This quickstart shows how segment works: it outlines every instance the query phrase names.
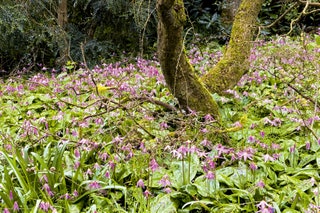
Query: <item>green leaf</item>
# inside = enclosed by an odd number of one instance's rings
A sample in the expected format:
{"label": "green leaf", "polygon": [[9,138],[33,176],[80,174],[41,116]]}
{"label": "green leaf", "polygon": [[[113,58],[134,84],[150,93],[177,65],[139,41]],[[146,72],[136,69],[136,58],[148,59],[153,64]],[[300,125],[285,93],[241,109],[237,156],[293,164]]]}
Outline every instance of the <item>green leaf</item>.
{"label": "green leaf", "polygon": [[315,35],[315,40],[317,45],[319,46],[320,44],[320,35]]}
{"label": "green leaf", "polygon": [[17,165],[15,160],[11,159],[12,158],[8,156],[6,152],[0,151],[0,152],[5,158],[9,164],[12,171],[15,175],[24,191],[26,194],[29,190],[29,185],[27,183],[26,179],[24,178],[25,176],[20,171]]}
{"label": "green leaf", "polygon": [[173,213],[177,212],[177,204],[172,201],[170,197],[170,194],[160,194],[154,199],[153,200],[150,205],[151,207],[150,209],[152,213]]}
{"label": "green leaf", "polygon": [[172,180],[172,185],[177,188],[181,188],[184,185],[186,185],[192,181],[195,177],[198,171],[201,167],[200,166],[200,162],[198,156],[195,154],[191,154],[189,158],[182,161],[183,160],[177,161],[173,161],[170,166],[170,170],[172,171],[172,177],[169,178]]}
{"label": "green leaf", "polygon": [[288,208],[287,208],[282,212],[285,213],[301,213],[301,212],[294,209]]}
{"label": "green leaf", "polygon": [[200,195],[204,197],[210,197],[214,198],[217,191],[219,190],[220,186],[219,182],[215,179],[211,180],[209,180],[204,176],[206,175],[203,175],[199,177],[194,181],[193,185],[197,187],[197,190]]}

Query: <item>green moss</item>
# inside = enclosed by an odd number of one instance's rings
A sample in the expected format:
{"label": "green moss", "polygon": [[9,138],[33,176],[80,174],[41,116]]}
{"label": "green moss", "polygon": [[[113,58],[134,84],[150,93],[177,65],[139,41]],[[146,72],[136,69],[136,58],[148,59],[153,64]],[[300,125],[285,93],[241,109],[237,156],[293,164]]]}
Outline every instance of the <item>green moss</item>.
{"label": "green moss", "polygon": [[251,46],[252,41],[255,30],[255,23],[263,2],[263,0],[243,0],[241,4],[233,25],[230,42],[226,51],[223,58],[219,61],[217,65],[213,68],[204,76],[201,79],[207,87],[211,92],[221,93],[227,89],[232,88],[239,81],[243,74],[247,71],[249,66],[248,59],[250,54]]}

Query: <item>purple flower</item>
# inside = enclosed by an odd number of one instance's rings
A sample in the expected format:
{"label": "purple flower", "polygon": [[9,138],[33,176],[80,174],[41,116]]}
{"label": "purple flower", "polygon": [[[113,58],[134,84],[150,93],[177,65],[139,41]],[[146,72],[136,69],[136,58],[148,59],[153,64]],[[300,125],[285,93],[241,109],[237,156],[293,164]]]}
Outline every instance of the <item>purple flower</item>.
{"label": "purple flower", "polygon": [[251,162],[249,163],[250,169],[254,171],[258,169],[258,167],[255,163]]}
{"label": "purple flower", "polygon": [[40,182],[41,182],[44,183],[42,182],[48,183],[48,179],[46,175],[45,174],[40,178]]}
{"label": "purple flower", "polygon": [[155,159],[154,158],[150,161],[149,166],[153,173],[155,171],[159,168],[159,166]]}
{"label": "purple flower", "polygon": [[213,180],[215,178],[215,174],[211,171],[208,171],[206,175],[204,176],[209,180]]}
{"label": "purple flower", "polygon": [[289,148],[290,153],[294,153],[296,148],[296,144],[295,144]]}
{"label": "purple flower", "polygon": [[267,154],[263,155],[263,157],[265,162],[270,161],[274,161],[275,159],[271,156],[268,154]]}
{"label": "purple flower", "polygon": [[212,149],[212,144],[209,140],[205,139],[199,144],[205,147],[210,149],[211,147]]}
{"label": "purple flower", "polygon": [[89,183],[89,188],[92,189],[98,189],[102,187],[100,185],[97,181],[93,181]]}
{"label": "purple flower", "polygon": [[85,173],[87,176],[91,176],[93,173],[91,169],[89,167]]}
{"label": "purple flower", "polygon": [[237,155],[239,159],[243,158],[244,162],[245,161],[248,159],[252,160],[253,155],[255,152],[255,150],[251,148],[248,148],[244,150],[238,152]]}
{"label": "purple flower", "polygon": [[280,145],[275,143],[272,143],[271,147],[273,150],[277,150],[280,149]]}
{"label": "purple flower", "polygon": [[188,147],[184,146],[186,145],[181,145],[178,149],[177,151],[183,156],[186,156],[189,151]]}
{"label": "purple flower", "polygon": [[254,136],[250,135],[248,138],[248,140],[249,142],[254,143],[256,140]]}
{"label": "purple flower", "polygon": [[265,183],[261,180],[257,182],[256,186],[260,188],[264,188],[265,187]]}
{"label": "purple flower", "polygon": [[72,199],[71,198],[71,197],[69,193],[67,193],[59,197],[66,200]]}
{"label": "purple flower", "polygon": [[12,200],[13,200],[13,194],[12,190],[10,190],[9,195],[9,199]]}
{"label": "purple flower", "polygon": [[74,169],[77,170],[79,168],[80,164],[79,160],[78,162],[77,160],[74,165]]}
{"label": "purple flower", "polygon": [[166,187],[171,185],[171,183],[169,179],[169,176],[168,175],[164,175],[160,181],[159,182],[160,185],[161,183],[162,187]]}
{"label": "purple flower", "polygon": [[205,121],[207,122],[214,121],[214,119],[211,114],[208,114],[204,116]]}
{"label": "purple flower", "polygon": [[139,179],[136,185],[136,186],[141,188],[145,188],[145,185],[142,179]]}
{"label": "purple flower", "polygon": [[167,187],[168,188],[163,189],[164,192],[169,194],[170,193],[172,192],[171,188]]}
{"label": "purple flower", "polygon": [[116,165],[115,162],[110,160],[108,163],[110,168],[113,169],[114,169]]}
{"label": "purple flower", "polygon": [[51,197],[55,194],[51,191],[51,189],[48,183],[45,183],[42,188],[42,189],[46,191],[49,196]]}
{"label": "purple flower", "polygon": [[105,174],[106,179],[107,178],[110,178],[110,172],[108,170]]}
{"label": "purple flower", "polygon": [[257,208],[258,206],[259,210],[258,212],[263,213],[273,213],[274,211],[274,210],[271,205],[267,204],[265,201],[261,201],[258,205],[257,203]]}
{"label": "purple flower", "polygon": [[74,152],[74,154],[76,158],[80,158],[80,153],[79,149],[75,149]]}
{"label": "purple flower", "polygon": [[47,212],[52,209],[53,209],[53,208],[49,202],[45,202],[41,201],[39,205],[39,208],[44,211]]}
{"label": "purple flower", "polygon": [[77,190],[74,190],[73,192],[73,196],[76,197],[78,197],[79,194],[78,194]]}
{"label": "purple flower", "polygon": [[19,211],[20,209],[17,201],[15,201],[13,207],[13,211]]}
{"label": "purple flower", "polygon": [[310,150],[311,145],[309,141],[307,141],[306,144],[306,150]]}
{"label": "purple flower", "polygon": [[151,194],[152,193],[148,190],[144,190],[146,191],[143,193],[146,198],[148,198]]}
{"label": "purple flower", "polygon": [[5,208],[3,212],[4,213],[10,213],[9,209],[7,208]]}
{"label": "purple flower", "polygon": [[160,128],[163,130],[168,128],[169,127],[167,123],[166,122],[162,122],[161,124],[160,122]]}

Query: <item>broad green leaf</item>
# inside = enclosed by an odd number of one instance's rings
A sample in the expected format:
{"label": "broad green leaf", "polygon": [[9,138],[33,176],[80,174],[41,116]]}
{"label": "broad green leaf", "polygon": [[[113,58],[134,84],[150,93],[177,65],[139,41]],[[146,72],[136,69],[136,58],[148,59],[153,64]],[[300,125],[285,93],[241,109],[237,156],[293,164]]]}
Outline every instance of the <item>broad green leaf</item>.
{"label": "broad green leaf", "polygon": [[177,188],[181,188],[184,185],[186,185],[192,181],[195,177],[199,169],[201,168],[199,159],[196,154],[191,154],[189,158],[182,160],[176,161],[178,160],[173,161],[170,166],[170,170],[172,171],[172,177],[170,177],[172,180],[172,185]]}
{"label": "broad green leaf", "polygon": [[219,189],[220,188],[220,184],[219,184],[218,180],[214,179],[213,180],[209,180],[204,176],[206,175],[202,175],[197,178],[196,179],[193,184],[193,185],[197,187],[197,190],[200,195],[204,197],[210,197],[214,198],[216,193]]}
{"label": "broad green leaf", "polygon": [[154,199],[153,200],[150,205],[150,211],[153,213],[173,213],[177,212],[177,204],[176,204],[171,200],[170,195],[171,194],[160,194]]}

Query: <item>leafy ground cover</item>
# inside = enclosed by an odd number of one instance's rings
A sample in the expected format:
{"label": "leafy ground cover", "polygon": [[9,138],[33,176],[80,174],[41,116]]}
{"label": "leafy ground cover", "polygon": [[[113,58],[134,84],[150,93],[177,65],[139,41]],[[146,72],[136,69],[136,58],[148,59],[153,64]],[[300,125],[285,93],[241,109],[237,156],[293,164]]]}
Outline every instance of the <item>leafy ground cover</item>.
{"label": "leafy ground cover", "polygon": [[[242,79],[234,90],[228,90],[224,96],[213,95],[220,107],[223,122],[219,123],[209,115],[192,112],[187,114],[176,109],[176,102],[165,86],[157,60],[135,59],[97,66],[92,71],[81,65],[78,69],[70,62],[63,73],[37,74],[26,79],[19,77],[2,80],[0,86],[1,105],[0,114],[0,178],[0,209],[5,212],[168,212],[317,212],[320,208],[319,188],[320,148],[319,86],[320,66],[319,36],[294,41],[285,37],[277,37],[268,42],[262,41],[256,42],[251,57],[251,70]],[[201,73],[218,61],[222,54],[219,50],[211,51],[210,46],[201,49],[193,45],[189,51],[192,56],[190,60]]]}

